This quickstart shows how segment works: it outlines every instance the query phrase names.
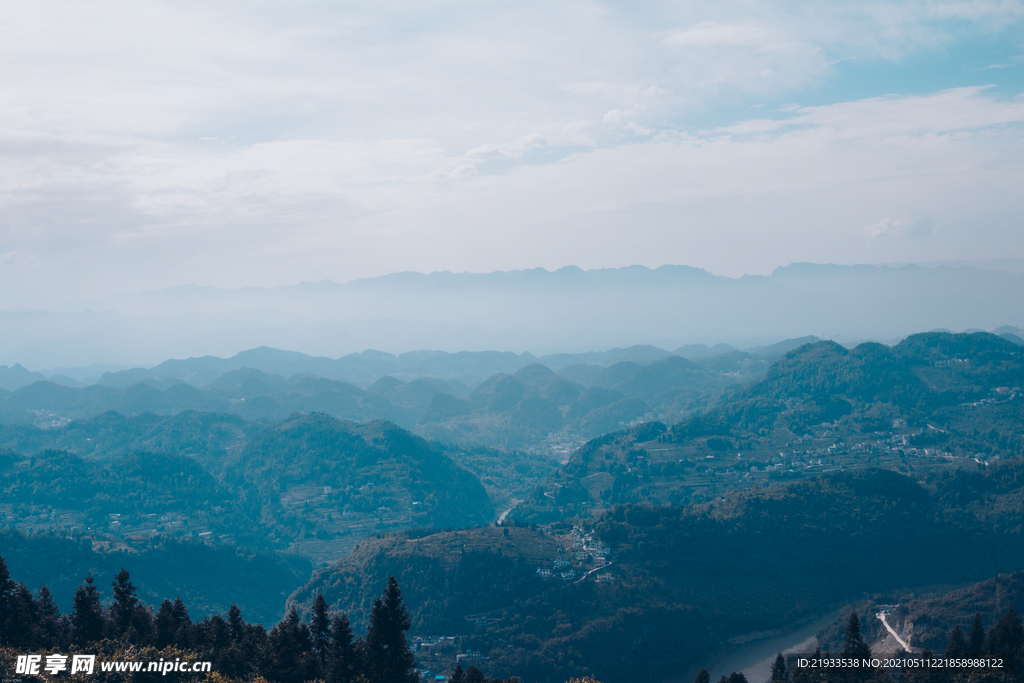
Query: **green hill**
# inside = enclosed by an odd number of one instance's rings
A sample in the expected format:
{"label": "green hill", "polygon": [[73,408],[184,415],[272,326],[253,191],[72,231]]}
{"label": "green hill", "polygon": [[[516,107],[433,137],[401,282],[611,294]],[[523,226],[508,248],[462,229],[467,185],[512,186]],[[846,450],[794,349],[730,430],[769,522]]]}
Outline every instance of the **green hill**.
{"label": "green hill", "polygon": [[102,543],[87,539],[70,539],[48,534],[28,536],[0,531],[0,555],[6,562],[11,573],[33,590],[44,584],[51,590],[62,611],[71,612],[74,591],[90,572],[96,578],[100,594],[106,599],[111,595],[110,580],[123,567],[128,569],[141,599],[151,605],[157,605],[164,599],[179,596],[188,604],[194,618],[226,612],[231,603],[236,603],[249,620],[271,626],[284,615],[286,596],[310,574],[311,563],[301,558],[238,550],[234,548],[166,539],[151,543],[140,543],[129,549],[109,551]]}
{"label": "green hill", "polygon": [[172,416],[106,414],[51,430],[15,424],[0,429],[0,487],[0,520],[25,533],[49,531],[111,539],[116,544],[153,537],[190,538],[262,548],[284,549],[325,562],[342,556],[362,537],[385,530],[427,526],[441,528],[480,525],[494,519],[496,501],[506,506],[509,493],[542,478],[554,464],[543,457],[430,443],[388,422],[357,424],[314,413],[276,422],[247,422],[234,415],[185,412]]}
{"label": "green hill", "polygon": [[[833,474],[765,489],[729,492],[712,503],[689,506],[620,505],[576,528],[558,522],[548,532],[534,527],[509,526],[421,536],[400,535],[366,541],[349,558],[317,572],[290,600],[307,611],[317,591],[363,624],[368,606],[360,596],[381,577],[396,576],[408,597],[416,634],[458,636],[461,649],[480,650],[487,658],[488,675],[519,675],[525,680],[553,682],[590,673],[606,683],[635,680],[636,670],[651,680],[685,680],[735,635],[780,628],[866,592],[890,591],[918,585],[972,581],[1023,565],[1024,550],[1020,537],[1024,513],[1012,504],[1023,496],[1024,469],[1017,463],[974,474],[938,474],[923,481],[885,470]],[[572,569],[574,577],[563,580],[561,573]],[[551,570],[551,576],[539,576],[537,569]]]}
{"label": "green hill", "polygon": [[[308,531],[330,528],[322,524],[333,520],[327,516],[317,519],[325,509],[369,514],[418,526],[462,526],[484,524],[494,516],[493,504],[477,478],[454,463],[442,448],[384,421],[363,425],[340,421],[325,415],[313,413],[270,425],[252,436],[243,449],[227,458],[225,481],[247,496],[258,499],[264,524],[288,530],[297,522]],[[300,503],[296,496],[309,496]]]}
{"label": "green hill", "polygon": [[1024,348],[989,333],[962,334],[930,333],[909,337],[893,348],[869,342],[848,350],[832,342],[815,342],[790,351],[753,385],[729,388],[710,409],[669,427],[657,421],[591,440],[511,513],[514,519],[545,522],[580,514],[594,514],[616,503],[641,502],[660,504],[710,500],[729,488],[747,488],[809,476],[826,471],[878,467],[910,472],[972,468],[1018,455],[1024,444]]}

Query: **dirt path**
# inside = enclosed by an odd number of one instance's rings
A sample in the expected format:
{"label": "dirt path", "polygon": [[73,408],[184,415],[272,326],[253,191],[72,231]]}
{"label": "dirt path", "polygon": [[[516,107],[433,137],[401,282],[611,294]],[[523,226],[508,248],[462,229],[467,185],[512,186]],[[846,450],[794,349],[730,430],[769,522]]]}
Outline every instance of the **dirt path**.
{"label": "dirt path", "polygon": [[908,643],[904,642],[892,627],[887,622],[884,612],[880,612],[876,615],[878,619],[880,619],[887,630],[903,648],[906,652],[911,652],[911,649]]}

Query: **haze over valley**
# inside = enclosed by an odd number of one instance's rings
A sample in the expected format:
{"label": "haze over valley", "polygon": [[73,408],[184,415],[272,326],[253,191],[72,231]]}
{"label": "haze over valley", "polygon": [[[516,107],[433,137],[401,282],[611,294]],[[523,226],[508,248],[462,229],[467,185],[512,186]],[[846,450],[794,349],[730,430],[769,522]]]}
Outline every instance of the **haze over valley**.
{"label": "haze over valley", "polygon": [[871,339],[890,343],[914,332],[942,328],[958,331],[1024,324],[1024,310],[1019,293],[1024,287],[1023,263],[1013,259],[964,265],[840,266],[803,263],[778,268],[769,276],[726,277],[688,266],[635,267],[584,271],[574,267],[486,273],[399,273],[341,284],[329,281],[268,288],[179,287],[29,309],[0,311],[0,323],[7,332],[0,341],[0,363],[63,374],[75,366],[155,365],[166,359],[208,355],[231,356],[250,348],[267,346],[334,358],[372,348],[395,354],[426,349],[450,352],[496,350],[539,354],[576,353],[647,344],[669,349],[696,343],[754,347],[811,334],[845,343]]}

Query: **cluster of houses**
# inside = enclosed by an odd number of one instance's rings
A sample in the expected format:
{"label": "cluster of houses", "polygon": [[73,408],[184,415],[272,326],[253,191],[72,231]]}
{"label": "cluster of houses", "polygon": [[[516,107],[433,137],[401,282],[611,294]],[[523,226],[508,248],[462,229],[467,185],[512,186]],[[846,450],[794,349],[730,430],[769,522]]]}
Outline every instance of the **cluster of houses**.
{"label": "cluster of houses", "polygon": [[[599,542],[594,541],[592,534],[586,532],[578,526],[574,526],[572,530],[573,546],[572,557],[575,562],[586,562],[589,558],[597,568],[607,564],[607,556],[610,552],[609,548]],[[571,580],[577,577],[576,570],[572,568],[572,561],[561,557],[554,560],[553,568],[539,567],[536,571],[537,576],[544,578],[549,578],[556,574],[563,580]],[[543,529],[547,534],[550,529]]]}
{"label": "cluster of houses", "polygon": [[413,639],[411,646],[415,653],[422,652],[453,648],[455,645],[456,637],[435,636],[421,637],[418,636]]}

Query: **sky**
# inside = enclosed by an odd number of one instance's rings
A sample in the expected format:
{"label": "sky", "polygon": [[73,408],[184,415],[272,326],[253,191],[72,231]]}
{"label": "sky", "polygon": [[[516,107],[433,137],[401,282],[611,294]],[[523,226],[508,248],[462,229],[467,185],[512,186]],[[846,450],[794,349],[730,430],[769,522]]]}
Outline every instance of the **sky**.
{"label": "sky", "polygon": [[1024,1],[791,3],[723,0],[712,2],[501,2],[429,0],[350,2],[80,2],[6,0],[0,23],[0,309],[24,309],[113,294],[182,285],[271,286],[328,279],[340,282],[405,270],[471,272],[532,268],[693,265],[721,275],[764,274],[795,261],[846,264],[1024,257]]}

